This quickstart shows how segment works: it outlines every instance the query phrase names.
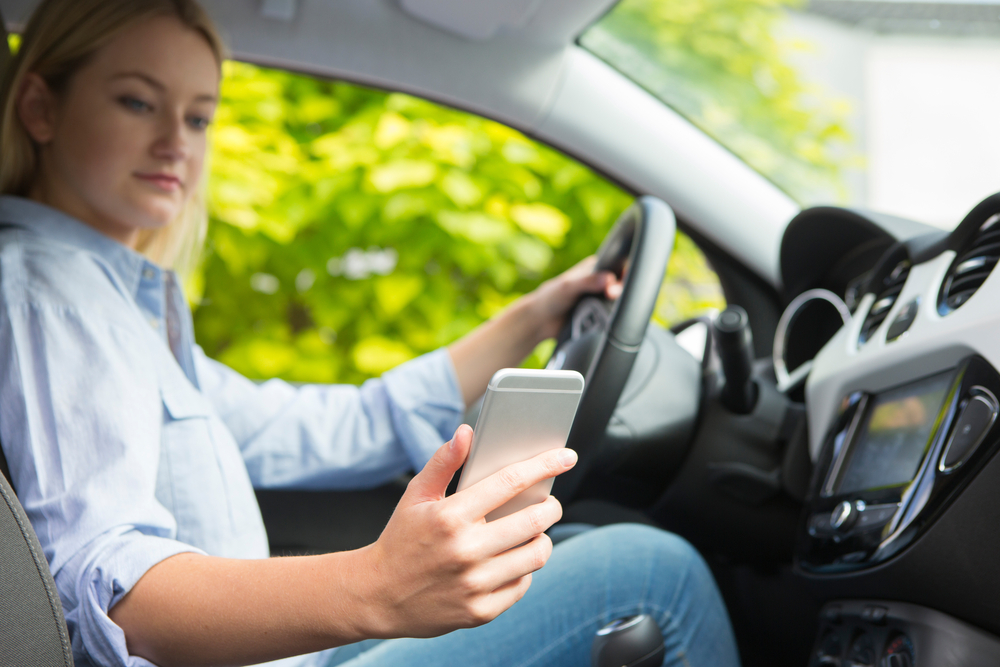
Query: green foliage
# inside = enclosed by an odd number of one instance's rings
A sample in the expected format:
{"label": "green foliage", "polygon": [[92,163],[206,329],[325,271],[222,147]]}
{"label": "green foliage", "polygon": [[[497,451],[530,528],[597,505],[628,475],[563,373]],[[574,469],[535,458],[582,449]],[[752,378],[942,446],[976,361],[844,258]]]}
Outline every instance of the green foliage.
{"label": "green foliage", "polygon": [[[583,166],[501,124],[398,93],[389,93],[236,63],[226,63],[222,101],[212,133],[209,240],[201,271],[189,280],[197,338],[208,353],[253,378],[280,376],[294,381],[360,382],[415,356],[452,342],[534,287],[594,252],[615,219],[633,198]],[[717,281],[690,240],[680,238],[673,262],[696,289],[671,288],[678,298],[658,311],[667,321],[690,315],[690,309],[722,302]],[[529,365],[544,363],[552,344],[539,348]]]}
{"label": "green foliage", "polygon": [[706,261],[703,254],[690,238],[682,233],[678,233],[665,278],[660,291],[652,320],[666,327],[712,310],[723,310],[726,304],[718,278]]}
{"label": "green foliage", "polygon": [[843,199],[848,195],[840,175],[843,167],[858,165],[846,119],[851,107],[847,101],[828,97],[820,88],[806,84],[788,61],[790,50],[811,48],[809,44],[779,40],[780,27],[788,9],[800,6],[803,0],[622,0],[614,10],[582,36],[581,43],[669,104],[803,204],[826,199]]}

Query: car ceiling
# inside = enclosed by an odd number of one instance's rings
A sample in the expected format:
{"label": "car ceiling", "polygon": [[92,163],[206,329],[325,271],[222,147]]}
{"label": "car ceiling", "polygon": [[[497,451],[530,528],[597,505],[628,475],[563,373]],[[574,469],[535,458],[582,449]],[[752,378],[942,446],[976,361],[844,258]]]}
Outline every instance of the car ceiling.
{"label": "car ceiling", "polygon": [[[800,209],[787,195],[642,89],[575,44],[576,37],[615,3],[609,0],[202,0],[239,59],[415,94],[497,119],[584,161],[636,193],[658,195],[673,207],[683,222],[749,267],[773,286],[780,287],[779,251],[783,229]],[[5,20],[16,30],[28,18],[36,0],[0,0]]]}

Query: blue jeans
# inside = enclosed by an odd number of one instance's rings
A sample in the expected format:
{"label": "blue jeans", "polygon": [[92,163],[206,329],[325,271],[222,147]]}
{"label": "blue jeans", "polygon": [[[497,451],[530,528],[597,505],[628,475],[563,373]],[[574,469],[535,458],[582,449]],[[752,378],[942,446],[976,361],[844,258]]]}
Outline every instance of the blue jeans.
{"label": "blue jeans", "polygon": [[471,667],[589,667],[591,644],[597,629],[617,618],[642,613],[651,615],[664,633],[667,649],[665,667],[738,667],[739,659],[727,613],[709,569],[695,549],[678,536],[646,526],[621,524],[588,531],[558,544],[546,566],[534,574],[531,587],[524,598],[489,624],[429,639],[372,640],[344,647],[334,653],[328,667],[425,667],[440,666]]}

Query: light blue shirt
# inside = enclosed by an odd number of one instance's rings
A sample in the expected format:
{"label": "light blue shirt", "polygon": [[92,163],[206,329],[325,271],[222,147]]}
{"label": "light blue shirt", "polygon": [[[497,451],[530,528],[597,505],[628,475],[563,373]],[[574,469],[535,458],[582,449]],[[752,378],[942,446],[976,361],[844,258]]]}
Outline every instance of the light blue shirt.
{"label": "light blue shirt", "polygon": [[[362,386],[292,386],[277,379],[258,385],[208,357],[194,343],[191,315],[173,273],[159,268],[139,254],[62,213],[25,199],[0,196],[0,437],[16,489],[45,552],[64,606],[75,657],[81,664],[140,666],[149,662],[128,655],[123,632],[107,614],[151,566],[176,553],[192,552],[237,558],[268,558],[267,540],[253,488],[345,489],[375,486],[409,469],[420,469],[460,423],[464,406],[450,356],[443,349],[407,363]],[[288,664],[310,664],[307,656]]]}

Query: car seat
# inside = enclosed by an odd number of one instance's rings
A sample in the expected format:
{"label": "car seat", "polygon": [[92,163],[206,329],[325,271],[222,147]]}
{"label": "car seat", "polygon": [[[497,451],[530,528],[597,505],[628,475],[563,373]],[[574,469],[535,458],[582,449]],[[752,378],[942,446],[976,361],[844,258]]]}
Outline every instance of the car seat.
{"label": "car seat", "polygon": [[[72,667],[73,661],[70,641],[59,596],[40,544],[11,485],[7,462],[0,444],[0,664],[22,667],[50,667],[58,665]],[[0,14],[0,31],[3,41],[0,51],[0,73],[10,61],[5,23]]]}
{"label": "car seat", "polygon": [[[0,665],[16,665],[20,667],[50,667],[58,665],[69,667],[73,665],[72,651],[63,611],[56,587],[41,547],[23,509],[5,475],[0,475],[0,583]],[[0,451],[3,468],[7,467]]]}

